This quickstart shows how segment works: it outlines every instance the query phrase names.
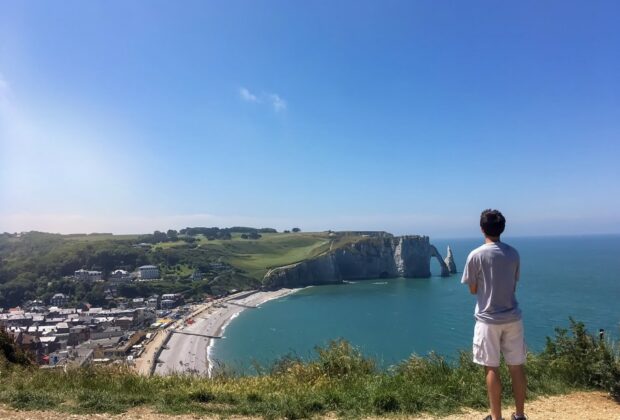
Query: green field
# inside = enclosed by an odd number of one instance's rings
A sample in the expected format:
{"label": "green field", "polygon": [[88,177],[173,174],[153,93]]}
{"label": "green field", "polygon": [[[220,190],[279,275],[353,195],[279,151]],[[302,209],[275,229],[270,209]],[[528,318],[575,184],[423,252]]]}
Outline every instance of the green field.
{"label": "green field", "polygon": [[315,257],[329,250],[330,240],[325,233],[292,233],[290,234],[265,234],[260,240],[245,240],[241,239],[228,241],[211,241],[216,243],[208,243],[206,247],[219,247],[230,256],[223,259],[230,264],[247,272],[250,276],[261,279],[270,268],[282,266],[291,264]]}
{"label": "green field", "polygon": [[[207,253],[218,257],[220,261],[231,265],[244,271],[250,276],[260,280],[269,269],[299,262],[319,255],[329,250],[333,239],[325,232],[309,232],[307,233],[263,233],[261,238],[256,240],[242,239],[241,234],[235,233],[230,240],[207,240],[202,234],[196,237],[199,248]],[[185,241],[180,241],[159,243],[153,248],[164,250],[174,248],[180,248],[186,246]]]}
{"label": "green field", "polygon": [[136,240],[139,235],[132,234],[120,235],[104,233],[105,234],[79,234],[63,235],[64,238],[68,240],[77,241],[95,242],[111,240]]}
{"label": "green field", "polygon": [[[27,300],[40,299],[47,301],[56,293],[62,292],[71,296],[73,305],[83,301],[98,305],[105,305],[104,286],[87,287],[71,280],[74,272],[79,269],[98,270],[104,272],[104,278],[117,268],[133,271],[141,265],[150,264],[156,265],[170,290],[179,290],[178,282],[191,282],[190,277],[194,271],[201,271],[203,279],[198,282],[192,282],[192,287],[185,287],[193,297],[198,298],[203,294],[219,294],[236,289],[244,290],[258,288],[269,269],[292,264],[316,257],[330,250],[345,246],[362,239],[364,235],[348,233],[312,232],[282,233],[261,232],[260,239],[242,239],[242,230],[237,230],[218,237],[230,237],[230,239],[207,239],[205,232],[191,235],[174,233],[171,240],[165,233],[158,232],[158,241],[152,234],[136,235],[88,234],[63,235],[38,232],[30,232],[17,235],[0,233],[0,307],[10,307],[18,305]],[[119,292],[125,297],[137,295],[148,295],[155,292],[153,285],[145,284],[133,284]],[[151,243],[148,247],[136,246],[143,242]]]}

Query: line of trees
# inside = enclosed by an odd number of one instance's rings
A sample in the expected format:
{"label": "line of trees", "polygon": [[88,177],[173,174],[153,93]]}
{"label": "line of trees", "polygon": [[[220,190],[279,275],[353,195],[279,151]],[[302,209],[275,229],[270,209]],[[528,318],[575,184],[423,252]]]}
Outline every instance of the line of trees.
{"label": "line of trees", "polygon": [[221,239],[227,240],[231,239],[233,233],[240,233],[248,236],[253,235],[252,239],[257,239],[256,235],[260,236],[261,233],[277,233],[277,230],[273,228],[256,228],[236,226],[236,227],[225,228],[211,227],[188,227],[179,231],[179,234],[191,236],[204,235],[208,240]]}

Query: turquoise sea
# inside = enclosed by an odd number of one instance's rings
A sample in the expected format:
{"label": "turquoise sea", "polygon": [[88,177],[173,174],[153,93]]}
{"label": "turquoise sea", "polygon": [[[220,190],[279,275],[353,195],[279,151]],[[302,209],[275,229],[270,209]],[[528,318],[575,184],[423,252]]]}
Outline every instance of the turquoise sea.
{"label": "turquoise sea", "polygon": [[[224,338],[214,345],[213,358],[239,370],[251,371],[254,361],[265,364],[289,353],[304,358],[314,357],[313,349],[317,345],[323,345],[331,339],[344,338],[360,348],[364,354],[375,357],[385,367],[407,358],[412,353],[423,355],[433,351],[452,358],[459,349],[470,349],[474,321],[473,317],[474,299],[460,282],[460,273],[447,278],[439,278],[439,265],[432,261],[433,277],[428,279],[375,279],[337,285],[311,287],[281,299],[268,302],[259,308],[244,311],[226,328]],[[603,236],[572,236],[540,238],[505,238],[505,242],[517,248],[521,256],[521,279],[517,292],[524,319],[528,348],[537,351],[543,348],[546,336],[553,335],[555,326],[567,326],[569,316],[584,322],[593,333],[604,327],[609,337],[620,338],[620,235]],[[457,266],[461,272],[468,252],[481,244],[481,239],[434,240],[430,239],[445,257],[446,245],[452,246]]]}

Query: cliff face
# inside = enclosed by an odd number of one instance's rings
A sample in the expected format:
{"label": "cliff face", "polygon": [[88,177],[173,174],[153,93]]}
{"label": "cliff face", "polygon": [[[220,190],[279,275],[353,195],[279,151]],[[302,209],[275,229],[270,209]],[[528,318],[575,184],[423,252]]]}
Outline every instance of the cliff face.
{"label": "cliff face", "polygon": [[385,236],[364,238],[356,242],[329,252],[310,260],[270,270],[263,279],[264,286],[269,288],[286,287],[300,287],[341,282],[347,280],[399,277],[426,278],[431,276],[430,267],[430,257],[436,257],[442,268],[442,276],[449,276],[448,268],[434,246],[430,244],[428,236],[403,236],[399,237]]}
{"label": "cliff face", "polygon": [[271,288],[276,288],[281,287],[290,288],[303,287],[311,285],[318,285],[342,282],[342,278],[335,262],[333,253],[328,253],[313,259],[290,265],[276,268],[268,271],[263,280],[264,287]]}

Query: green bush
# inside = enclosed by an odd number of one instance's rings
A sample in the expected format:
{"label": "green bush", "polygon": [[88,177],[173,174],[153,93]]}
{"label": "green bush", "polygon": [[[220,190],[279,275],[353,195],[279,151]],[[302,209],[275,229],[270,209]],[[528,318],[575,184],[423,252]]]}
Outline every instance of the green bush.
{"label": "green bush", "polygon": [[29,356],[15,345],[14,341],[10,335],[5,331],[0,329],[0,362],[4,361],[12,364],[16,364],[25,366],[33,364]]}
{"label": "green bush", "polygon": [[620,398],[620,362],[618,353],[608,341],[595,337],[587,332],[585,325],[570,318],[570,325],[569,329],[556,328],[556,336],[554,340],[547,338],[546,346],[540,357],[543,362],[547,363],[554,374],[574,386],[606,390],[617,399]]}
{"label": "green bush", "polygon": [[367,375],[375,372],[375,362],[371,359],[364,357],[359,350],[354,347],[347,341],[341,340],[339,341],[331,341],[327,348],[317,347],[315,349],[318,355],[318,362],[323,373],[330,377],[345,377],[353,375]]}

